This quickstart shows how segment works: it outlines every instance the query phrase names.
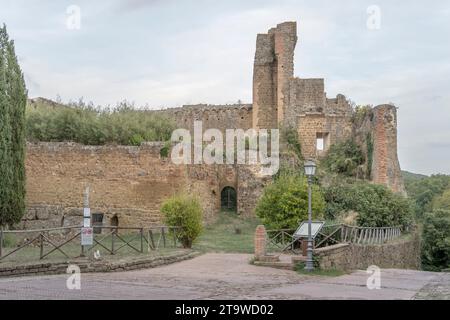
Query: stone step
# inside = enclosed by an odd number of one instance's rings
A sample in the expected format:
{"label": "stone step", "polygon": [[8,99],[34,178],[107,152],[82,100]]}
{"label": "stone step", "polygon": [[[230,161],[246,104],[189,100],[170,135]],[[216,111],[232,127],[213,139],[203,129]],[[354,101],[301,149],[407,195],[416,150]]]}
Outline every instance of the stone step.
{"label": "stone step", "polygon": [[279,269],[290,270],[294,270],[294,265],[293,263],[283,262],[277,261],[279,262],[269,262],[259,261],[255,261],[254,264],[258,266],[270,267]]}
{"label": "stone step", "polygon": [[298,255],[300,256],[292,256],[291,260],[293,264],[296,264],[300,262],[306,262],[307,258],[306,256],[302,256]]}

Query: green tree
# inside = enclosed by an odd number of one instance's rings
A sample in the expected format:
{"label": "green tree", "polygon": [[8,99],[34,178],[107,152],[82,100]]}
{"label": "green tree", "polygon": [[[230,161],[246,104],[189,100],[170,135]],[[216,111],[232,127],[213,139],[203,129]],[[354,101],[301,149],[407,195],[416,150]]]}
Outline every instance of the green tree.
{"label": "green tree", "polygon": [[422,239],[422,266],[424,270],[435,271],[439,271],[450,267],[450,210],[435,210],[434,212],[425,214],[424,219]]}
{"label": "green tree", "polygon": [[7,225],[19,222],[25,212],[25,112],[27,97],[27,93],[23,76],[15,53],[14,42],[9,39],[5,24],[0,30],[0,161],[1,165],[0,174],[2,178],[0,182],[0,225]]}
{"label": "green tree", "polygon": [[325,198],[327,206],[325,211],[328,219],[336,219],[342,214],[350,211],[354,211],[358,213],[357,222],[359,226],[370,227],[394,227],[401,226],[405,228],[412,223],[412,206],[410,201],[406,198],[389,190],[387,187],[360,181],[361,182],[349,183],[343,182],[333,184],[325,189]]}
{"label": "green tree", "polygon": [[[306,178],[297,174],[282,174],[265,188],[263,194],[258,203],[256,209],[256,213],[268,229],[292,229],[297,228],[300,222],[307,219],[308,215],[308,191]],[[316,219],[322,218],[325,205],[323,196],[318,186],[314,184],[312,192],[312,207],[313,217]]]}
{"label": "green tree", "polygon": [[203,228],[202,223],[202,216],[203,214],[201,205],[197,198],[183,194],[174,196],[166,200],[162,205],[161,210],[164,215],[164,220],[167,225],[172,226],[181,227],[181,230],[177,230],[176,235],[185,248],[191,248],[194,240],[199,236]]}
{"label": "green tree", "polygon": [[433,207],[435,210],[438,209],[450,210],[450,189],[448,189],[441,195],[436,197],[433,202]]}

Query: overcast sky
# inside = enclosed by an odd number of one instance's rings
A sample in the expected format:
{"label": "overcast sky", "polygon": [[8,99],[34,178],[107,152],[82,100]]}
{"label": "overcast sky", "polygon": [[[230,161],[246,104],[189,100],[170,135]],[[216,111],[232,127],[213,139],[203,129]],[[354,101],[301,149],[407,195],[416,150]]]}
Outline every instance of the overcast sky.
{"label": "overcast sky", "polygon": [[[298,21],[298,39],[295,57],[295,77],[325,77],[326,91],[330,98],[341,92],[357,104],[378,104],[392,102],[398,106],[399,154],[402,169],[425,174],[450,172],[450,1],[366,1],[362,0],[348,1],[241,1],[174,0],[56,1],[0,0],[0,22],[6,22],[10,36],[16,41],[16,49],[25,77],[30,97],[43,96],[54,100],[59,94],[63,101],[75,100],[81,97],[96,104],[108,105],[124,99],[156,108],[177,106],[190,103],[225,104],[240,100],[251,103],[252,93],[252,72],[256,35],[283,21]],[[80,29],[74,28],[77,14],[70,5],[76,5],[80,10]],[[379,7],[380,20],[373,9],[372,5]]]}

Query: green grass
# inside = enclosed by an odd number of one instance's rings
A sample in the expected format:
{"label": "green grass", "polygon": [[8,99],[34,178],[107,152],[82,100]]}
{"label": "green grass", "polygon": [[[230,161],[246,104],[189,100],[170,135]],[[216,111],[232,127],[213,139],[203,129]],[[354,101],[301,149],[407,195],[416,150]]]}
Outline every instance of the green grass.
{"label": "green grass", "polygon": [[303,275],[317,276],[332,277],[337,277],[346,274],[346,272],[342,270],[335,269],[331,269],[325,270],[315,267],[315,269],[311,272],[306,271],[305,268],[305,264],[303,263],[298,263],[295,267],[295,271],[300,274]]}
{"label": "green grass", "polygon": [[[194,242],[193,249],[203,252],[214,252],[237,253],[254,253],[254,233],[257,226],[262,223],[256,218],[241,217],[232,212],[220,212],[216,220],[216,221],[206,226],[198,239]],[[241,232],[239,233],[235,232],[237,228]]]}

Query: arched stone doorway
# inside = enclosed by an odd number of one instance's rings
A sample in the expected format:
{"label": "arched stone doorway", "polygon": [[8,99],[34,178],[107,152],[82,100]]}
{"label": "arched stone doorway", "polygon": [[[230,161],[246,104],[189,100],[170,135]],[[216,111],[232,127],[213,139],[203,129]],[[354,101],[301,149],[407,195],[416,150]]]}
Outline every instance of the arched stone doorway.
{"label": "arched stone doorway", "polygon": [[221,210],[224,211],[228,211],[237,212],[237,195],[236,191],[233,187],[227,186],[222,189],[221,194]]}

